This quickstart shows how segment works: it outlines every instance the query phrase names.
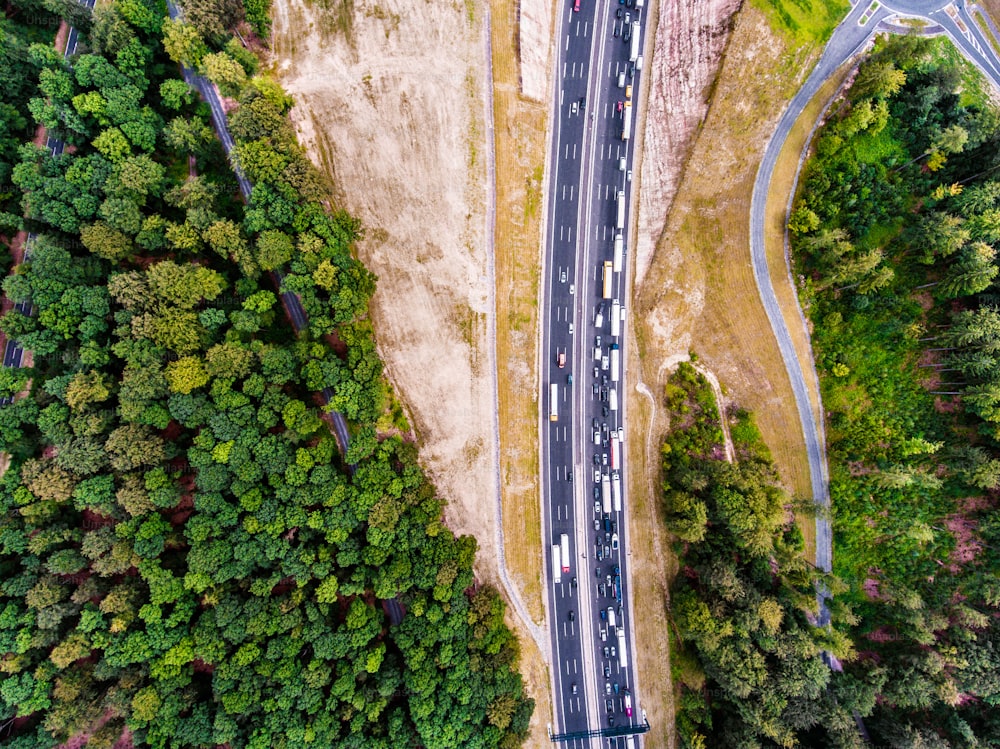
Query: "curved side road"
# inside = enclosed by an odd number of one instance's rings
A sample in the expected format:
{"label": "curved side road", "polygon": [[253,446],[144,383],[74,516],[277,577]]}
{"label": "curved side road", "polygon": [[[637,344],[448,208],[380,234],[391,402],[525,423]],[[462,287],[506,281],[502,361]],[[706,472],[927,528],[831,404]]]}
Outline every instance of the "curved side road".
{"label": "curved side road", "polygon": [[[900,17],[920,18],[931,24],[930,33],[946,35],[966,58],[980,69],[993,85],[1000,89],[1000,59],[974,19],[963,0],[896,0],[889,5],[880,5],[869,14],[870,3],[859,2],[836,29],[815,68],[784,112],[765,150],[754,185],[750,221],[750,248],[755,280],[788,373],[799,413],[808,455],[814,502],[822,509],[817,518],[816,566],[825,571],[832,570],[832,532],[829,519],[830,501],[823,424],[816,421],[810,402],[804,370],[818,383],[814,361],[799,362],[789,332],[789,322],[806,328],[804,313],[798,307],[798,320],[786,321],[778,304],[765,251],[764,232],[765,206],[776,162],[792,127],[808,103],[837,68],[857,54],[877,31],[904,32],[909,28],[891,23]],[[820,624],[828,624],[829,614],[823,601],[825,594],[821,591]],[[823,412],[816,386],[817,410]],[[785,272],[792,281],[786,255]],[[858,21],[867,14],[863,27]]]}
{"label": "curved side road", "polygon": [[[814,502],[823,509],[817,517],[816,566],[825,571],[832,569],[832,532],[828,518],[830,502],[825,447],[822,424],[815,419],[804,374],[773,287],[765,249],[765,207],[776,162],[790,131],[807,104],[836,69],[865,45],[874,32],[879,17],[871,19],[863,27],[857,22],[868,7],[868,3],[859,3],[836,29],[819,61],[780,119],[774,133],[765,150],[753,188],[750,221],[750,245],[753,270],[760,297],[767,314],[789,376],[799,414],[809,462]],[[817,382],[815,368],[811,361],[808,363],[813,381]],[[824,606],[821,610],[821,621],[825,624],[828,616]],[[804,317],[791,324],[804,325]],[[876,12],[883,16],[888,14],[883,8]],[[791,274],[787,265],[784,272]]]}

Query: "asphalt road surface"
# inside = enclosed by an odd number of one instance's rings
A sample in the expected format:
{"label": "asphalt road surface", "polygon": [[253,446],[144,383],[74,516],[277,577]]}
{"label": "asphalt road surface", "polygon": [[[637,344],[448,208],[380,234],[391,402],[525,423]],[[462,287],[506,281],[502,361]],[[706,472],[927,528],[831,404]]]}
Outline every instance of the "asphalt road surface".
{"label": "asphalt road surface", "polygon": [[[835,30],[819,62],[782,116],[764,154],[755,182],[751,206],[750,229],[752,263],[759,293],[778,343],[791,383],[799,413],[809,460],[814,501],[828,511],[830,504],[823,424],[816,422],[809,400],[804,371],[815,381],[815,367],[813,361],[799,362],[774,292],[764,246],[765,204],[776,161],[792,127],[805,107],[835,70],[861,50],[876,31],[885,30],[904,32],[909,29],[895,22],[901,17],[920,17],[930,22],[929,32],[946,34],[964,55],[978,67],[996,87],[1000,89],[1000,61],[962,0],[955,4],[946,0],[892,0],[868,14],[869,2],[859,2]],[[832,532],[827,511],[817,515],[816,566],[824,570],[832,570]],[[828,622],[829,616],[825,603],[821,608],[821,623]],[[806,326],[800,309],[800,318],[790,324]],[[787,267],[773,269],[778,273],[790,273]]]}
{"label": "asphalt road surface", "polygon": [[[612,307],[625,304],[628,229],[617,229],[619,202],[627,228],[631,188],[632,138],[623,139],[627,101],[635,112],[640,72],[630,67],[631,45],[623,37],[644,33],[644,11],[613,0],[581,3],[580,11],[573,10],[573,0],[563,0],[557,9],[556,66],[558,85],[554,87],[553,128],[548,175],[542,328],[543,374],[542,454],[543,521],[553,658],[555,733],[583,732],[639,724],[642,720],[635,680],[635,645],[631,625],[623,444],[613,445],[624,421],[624,323],[612,332]],[[569,746],[626,747],[626,738],[571,740]],[[564,534],[568,539],[569,559],[553,558]],[[622,234],[622,254],[616,263],[614,247],[616,235]],[[628,135],[634,135],[634,115],[628,122]],[[605,271],[609,277],[605,296]]]}

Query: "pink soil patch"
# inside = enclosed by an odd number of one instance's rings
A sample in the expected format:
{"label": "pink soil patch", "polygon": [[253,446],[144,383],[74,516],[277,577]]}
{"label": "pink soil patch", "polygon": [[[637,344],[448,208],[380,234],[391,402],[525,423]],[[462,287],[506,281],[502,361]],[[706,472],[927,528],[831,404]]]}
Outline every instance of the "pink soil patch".
{"label": "pink soil patch", "polygon": [[957,396],[937,396],[934,401],[934,408],[936,412],[949,414],[958,411],[961,406],[960,398]]}
{"label": "pink soil patch", "polygon": [[952,562],[959,565],[973,563],[982,550],[981,541],[976,537],[975,532],[978,525],[975,520],[957,515],[952,515],[945,519],[944,524],[954,537],[956,544],[950,556]]}

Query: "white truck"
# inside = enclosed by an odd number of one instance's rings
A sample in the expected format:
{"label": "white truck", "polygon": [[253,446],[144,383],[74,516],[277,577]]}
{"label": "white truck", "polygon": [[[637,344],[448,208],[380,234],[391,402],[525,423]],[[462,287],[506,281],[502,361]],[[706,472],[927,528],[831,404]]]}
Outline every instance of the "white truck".
{"label": "white truck", "polygon": [[562,534],[560,538],[561,565],[562,569],[562,573],[567,574],[570,572],[569,545],[568,534]]}
{"label": "white truck", "polygon": [[616,431],[611,431],[610,448],[610,466],[613,472],[620,470],[620,445],[619,445]]}
{"label": "white truck", "polygon": [[618,300],[614,300],[612,304],[611,313],[611,318],[610,322],[611,326],[611,337],[618,337],[620,334],[621,312],[621,307]]}
{"label": "white truck", "polygon": [[632,23],[630,55],[629,59],[632,64],[636,62],[639,55],[640,37],[640,23],[636,21]]}
{"label": "white truck", "polygon": [[627,668],[626,648],[625,633],[623,628],[617,628],[618,652],[619,662],[620,668]]}
{"label": "white truck", "polygon": [[604,318],[603,311],[599,310],[596,314],[595,319],[595,327],[598,329],[602,328],[604,322]]}
{"label": "white truck", "polygon": [[617,343],[611,344],[610,357],[611,379],[612,382],[618,382],[620,373],[620,351]]}
{"label": "white truck", "polygon": [[551,422],[555,422],[558,421],[558,385],[553,382],[550,386],[550,410],[549,417]]}
{"label": "white truck", "polygon": [[613,500],[614,510],[617,512],[621,512],[622,508],[621,489],[621,483],[619,474],[615,472],[612,483],[613,491]]}
{"label": "white truck", "polygon": [[611,411],[618,411],[618,402],[617,389],[611,388],[609,392],[610,408]]}
{"label": "white truck", "polygon": [[555,584],[559,584],[562,580],[561,575],[562,571],[561,562],[561,550],[559,545],[554,545],[551,547],[552,557],[552,568],[553,580]]}
{"label": "white truck", "polygon": [[622,268],[623,252],[623,236],[620,232],[616,234],[614,241],[613,260],[613,267],[615,272],[620,272]]}
{"label": "white truck", "polygon": [[617,196],[617,204],[616,227],[617,229],[622,230],[625,224],[625,195],[624,191],[618,191]]}
{"label": "white truck", "polygon": [[607,611],[608,627],[616,627],[616,616],[615,611],[613,606],[608,606]]}
{"label": "white truck", "polygon": [[[622,138],[623,142],[629,140],[631,127],[632,111],[631,101],[626,101],[624,108]],[[617,228],[623,228],[621,225]]]}
{"label": "white truck", "polygon": [[612,502],[610,480],[610,476],[606,473],[601,476],[602,504],[602,510],[605,514],[612,512]]}

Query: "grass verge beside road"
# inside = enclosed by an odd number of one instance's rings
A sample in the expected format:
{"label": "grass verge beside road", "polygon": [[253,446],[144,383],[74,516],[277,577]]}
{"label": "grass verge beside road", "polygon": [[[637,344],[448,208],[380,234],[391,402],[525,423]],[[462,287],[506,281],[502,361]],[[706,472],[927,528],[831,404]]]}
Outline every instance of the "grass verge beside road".
{"label": "grass verge beside road", "polygon": [[537,351],[541,173],[544,162],[546,106],[523,99],[519,92],[518,12],[513,4],[492,0],[492,40],[496,169],[496,219],[495,234],[497,346],[501,476],[503,495],[503,527],[508,570],[536,624],[545,621],[541,597],[542,551],[540,505],[538,490],[538,400],[536,390]]}

